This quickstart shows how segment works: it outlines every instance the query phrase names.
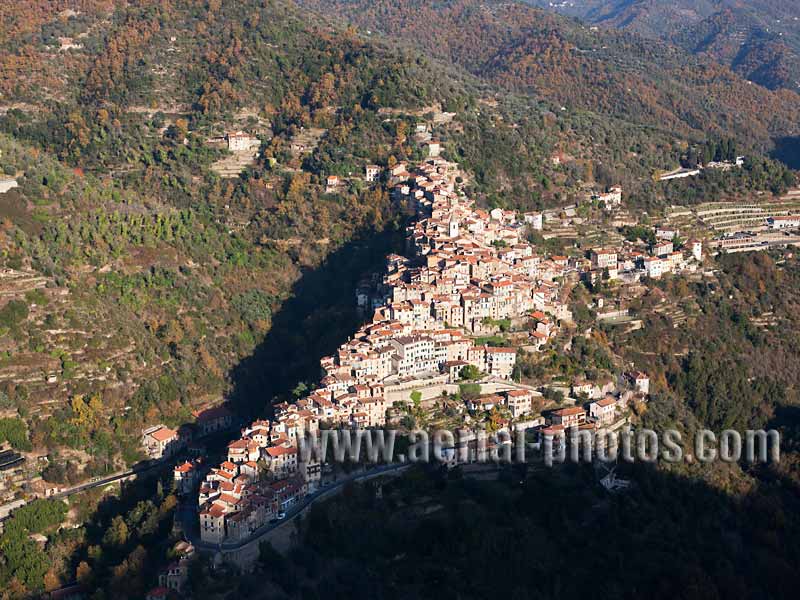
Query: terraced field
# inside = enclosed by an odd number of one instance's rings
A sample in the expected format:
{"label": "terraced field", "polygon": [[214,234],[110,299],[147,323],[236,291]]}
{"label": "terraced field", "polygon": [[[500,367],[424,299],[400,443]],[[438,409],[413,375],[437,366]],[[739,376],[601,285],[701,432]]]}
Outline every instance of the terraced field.
{"label": "terraced field", "polygon": [[767,229],[767,219],[771,217],[796,215],[800,213],[800,190],[793,190],[779,199],[762,202],[753,201],[733,202],[717,202],[700,204],[692,208],[680,207],[673,207],[667,214],[667,221],[671,226],[681,229],[682,233],[696,228],[709,229],[717,233],[731,233],[739,231],[757,231]]}

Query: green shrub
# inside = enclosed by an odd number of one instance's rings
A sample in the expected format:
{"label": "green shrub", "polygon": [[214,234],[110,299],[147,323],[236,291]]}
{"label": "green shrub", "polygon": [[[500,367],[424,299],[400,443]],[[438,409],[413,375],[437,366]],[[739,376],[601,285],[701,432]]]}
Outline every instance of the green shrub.
{"label": "green shrub", "polygon": [[13,300],[0,310],[0,327],[13,327],[26,319],[29,313],[28,306],[25,302],[18,300]]}
{"label": "green shrub", "polygon": [[24,422],[17,418],[4,418],[0,420],[0,441],[6,441],[15,449],[25,451],[31,451],[31,445],[27,435],[27,430]]}

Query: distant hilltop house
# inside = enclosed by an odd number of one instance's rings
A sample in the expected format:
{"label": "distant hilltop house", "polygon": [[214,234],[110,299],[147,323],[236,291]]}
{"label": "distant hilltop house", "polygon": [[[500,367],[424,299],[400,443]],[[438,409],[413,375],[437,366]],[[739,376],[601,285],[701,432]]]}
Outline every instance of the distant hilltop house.
{"label": "distant hilltop house", "polygon": [[702,251],[703,245],[701,241],[696,239],[691,239],[687,241],[687,247],[691,250],[693,258],[699,262],[702,262]]}
{"label": "distant hilltop house", "polygon": [[622,202],[622,186],[610,186],[605,193],[596,194],[593,199],[595,199],[602,203],[606,209],[610,210],[621,206]]}
{"label": "distant hilltop house", "polygon": [[77,50],[84,48],[83,44],[75,43],[72,37],[59,37],[58,39],[60,51]]}
{"label": "distant hilltop house", "polygon": [[338,189],[341,184],[341,181],[339,177],[335,175],[331,175],[326,178],[326,193],[334,193]]}
{"label": "distant hilltop house", "polygon": [[242,131],[236,131],[238,132],[227,133],[226,138],[228,148],[231,152],[244,151],[248,151],[260,147],[260,140],[256,137],[250,135]]}
{"label": "distant hilltop house", "polygon": [[589,410],[590,416],[594,418],[600,425],[610,425],[616,421],[617,417],[617,409],[622,407],[622,402],[617,398],[611,395],[608,395],[602,399],[594,402],[589,405]]}
{"label": "distant hilltop house", "polygon": [[655,279],[660,278],[665,271],[665,261],[656,257],[649,257],[644,259],[643,263],[647,276]]}
{"label": "distant hilltop house", "polygon": [[672,241],[664,240],[654,245],[653,250],[653,256],[664,257],[670,255],[673,251],[673,245]]}
{"label": "distant hilltop house", "polygon": [[173,548],[173,554],[178,555],[178,558],[160,571],[158,578],[160,588],[151,591],[150,595],[155,591],[166,589],[169,593],[169,597],[175,597],[175,593],[182,594],[189,579],[189,568],[190,564],[195,558],[195,549],[193,545],[185,541],[180,541]]}
{"label": "distant hilltop house", "polygon": [[196,459],[193,461],[186,461],[180,465],[176,465],[173,470],[173,475],[176,491],[180,494],[187,494],[191,492],[194,486],[200,480],[200,468],[202,464],[202,459]]}
{"label": "distant hilltop house", "polygon": [[554,411],[551,415],[551,420],[554,425],[560,425],[566,428],[575,427],[582,425],[586,422],[586,412],[583,408],[577,407],[570,407]]}
{"label": "distant hilltop house", "polygon": [[590,399],[598,398],[602,393],[600,387],[594,383],[583,380],[576,380],[571,387],[571,394],[576,397],[583,395]]}
{"label": "distant hilltop house", "polygon": [[612,267],[616,268],[618,259],[617,252],[615,249],[598,248],[591,251],[591,263],[594,268],[599,269],[611,268]]}
{"label": "distant hilltop house", "polygon": [[740,167],[744,165],[745,157],[743,156],[737,156],[734,161],[711,161],[704,165],[706,169],[707,168],[726,170],[729,170],[735,167]]}
{"label": "distant hilltop house", "polygon": [[504,210],[500,208],[495,208],[490,211],[490,218],[496,221],[504,223],[511,224],[515,223],[517,216],[515,212],[511,210]]}
{"label": "distant hilltop house", "polygon": [[623,380],[625,380],[633,386],[637,392],[644,394],[649,394],[650,378],[646,373],[639,371],[631,371],[623,374]]}

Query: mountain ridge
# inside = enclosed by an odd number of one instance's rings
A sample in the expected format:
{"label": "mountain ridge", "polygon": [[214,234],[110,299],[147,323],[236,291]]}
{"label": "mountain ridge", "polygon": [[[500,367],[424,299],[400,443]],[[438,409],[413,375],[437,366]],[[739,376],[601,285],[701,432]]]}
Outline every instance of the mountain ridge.
{"label": "mountain ridge", "polygon": [[800,13],[797,6],[783,0],[758,1],[748,0],[677,0],[673,2],[654,0],[586,0],[582,2],[554,3],[543,0],[525,0],[531,5],[579,18],[588,23],[608,28],[635,32],[650,38],[669,42],[697,55],[711,59],[730,67],[743,77],[770,89],[783,88],[797,90],[800,86],[800,35],[796,27]]}
{"label": "mountain ridge", "polygon": [[625,32],[589,29],[578,22],[518,3],[471,0],[444,1],[433,5],[413,0],[402,2],[376,1],[304,0],[303,4],[325,14],[333,13],[366,30],[382,32],[394,39],[411,41],[428,54],[455,62],[473,74],[517,92],[527,92],[558,105],[631,119],[635,122],[697,136],[713,133],[732,135],[751,141],[763,149],[771,145],[771,138],[795,135],[800,108],[800,96],[787,90],[770,91],[749,84],[727,68],[698,59],[674,47]]}

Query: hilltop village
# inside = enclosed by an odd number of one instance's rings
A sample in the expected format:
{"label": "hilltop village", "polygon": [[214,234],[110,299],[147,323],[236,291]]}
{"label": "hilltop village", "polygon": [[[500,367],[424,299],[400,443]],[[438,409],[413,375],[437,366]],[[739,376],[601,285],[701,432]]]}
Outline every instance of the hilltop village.
{"label": "hilltop village", "polygon": [[[384,175],[395,199],[413,209],[417,216],[406,230],[407,256],[388,255],[384,276],[365,283],[357,291],[358,306],[373,317],[334,353],[322,359],[320,386],[296,402],[277,404],[271,420],[258,420],[241,430],[241,437],[228,445],[227,460],[203,475],[199,462],[185,462],[174,469],[178,489],[189,491],[199,483],[198,499],[201,540],[211,544],[241,542],[320,486],[324,468],[318,463],[301,461],[297,438],[327,427],[358,428],[397,427],[403,413],[470,384],[480,391],[462,398],[455,424],[466,428],[525,429],[540,435],[557,435],[572,426],[590,430],[602,426],[618,427],[627,422],[628,403],[647,401],[649,376],[634,370],[619,374],[618,380],[601,383],[575,381],[563,392],[587,400],[585,407],[574,399],[542,416],[546,400],[538,389],[518,383],[517,362],[519,352],[540,353],[574,319],[565,300],[571,287],[581,278],[588,282],[613,279],[635,284],[644,277],[657,278],[668,272],[695,271],[703,258],[703,243],[691,239],[681,251],[673,248],[674,231],[657,231],[658,240],[648,252],[640,243],[592,249],[584,258],[543,254],[529,239],[542,229],[544,214],[480,209],[460,190],[458,165],[434,156],[415,166],[396,164]],[[526,323],[526,338],[517,346],[498,345],[493,332]],[[623,197],[618,186],[598,196],[607,211],[619,209]],[[177,445],[177,432],[157,430],[148,434],[170,438]]]}

